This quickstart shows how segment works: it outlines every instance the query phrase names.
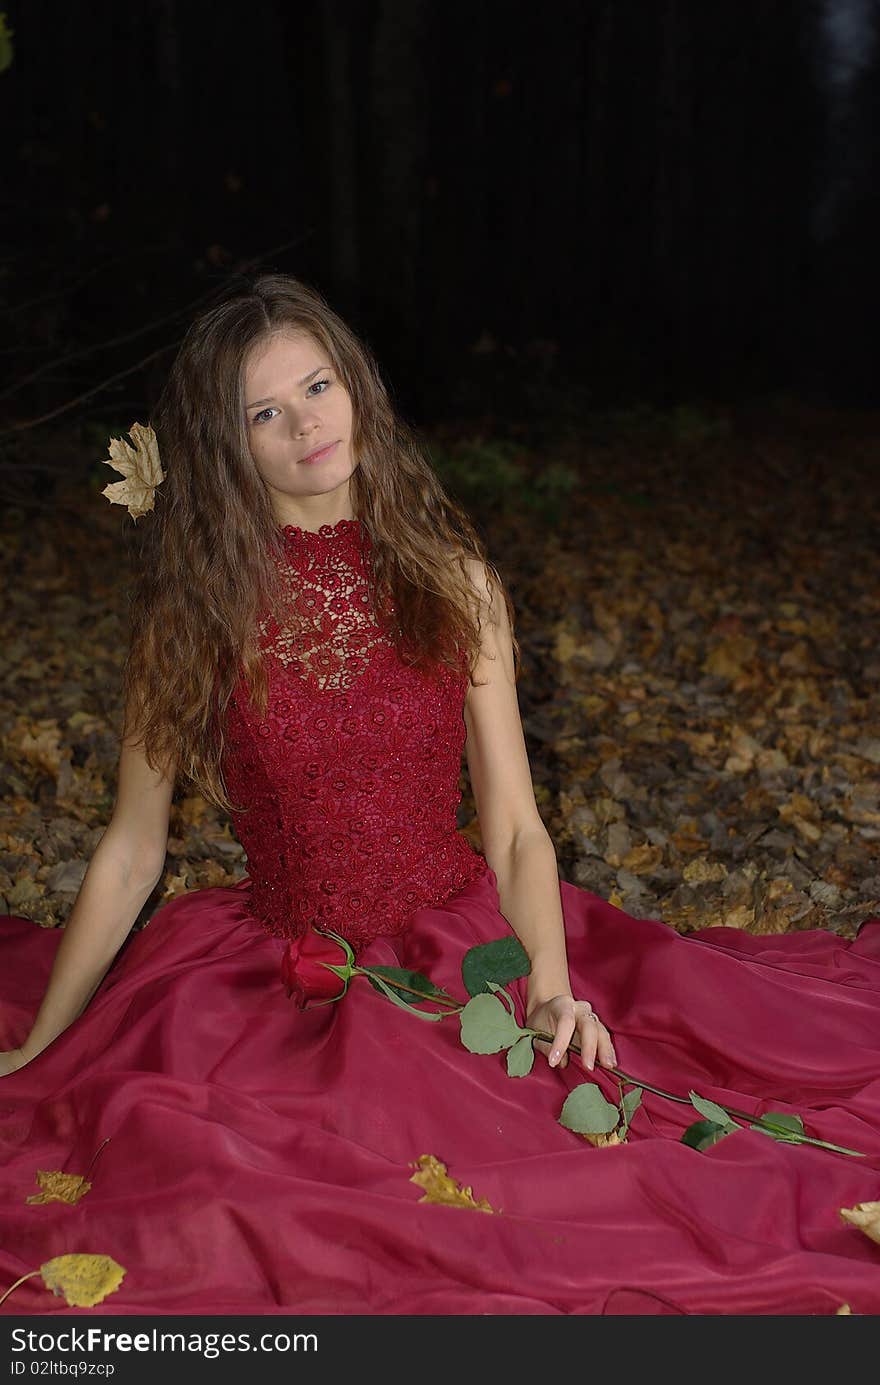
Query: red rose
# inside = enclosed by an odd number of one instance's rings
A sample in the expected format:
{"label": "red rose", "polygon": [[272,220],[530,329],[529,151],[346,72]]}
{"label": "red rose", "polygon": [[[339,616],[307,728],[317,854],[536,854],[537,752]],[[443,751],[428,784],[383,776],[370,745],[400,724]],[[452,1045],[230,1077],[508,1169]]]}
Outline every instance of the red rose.
{"label": "red rose", "polygon": [[293,997],[298,1008],[305,1009],[313,1005],[329,1003],[343,997],[348,987],[353,954],[346,943],[309,928],[306,932],[290,942],[282,957],[281,975],[288,997]]}

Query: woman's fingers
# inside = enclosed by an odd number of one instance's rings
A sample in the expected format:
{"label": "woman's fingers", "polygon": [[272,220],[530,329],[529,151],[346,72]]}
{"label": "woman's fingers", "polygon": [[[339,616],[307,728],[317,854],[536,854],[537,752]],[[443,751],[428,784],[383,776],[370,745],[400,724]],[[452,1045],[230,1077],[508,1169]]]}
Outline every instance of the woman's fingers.
{"label": "woman's fingers", "polygon": [[549,1059],[550,1066],[566,1066],[568,1059],[567,1049],[575,1030],[575,1021],[574,1016],[564,1016],[559,1020],[556,1029]]}
{"label": "woman's fingers", "polygon": [[[550,1066],[565,1068],[569,1060],[571,1041],[577,1031],[581,1062],[587,1070],[592,1070],[597,1060],[605,1067],[612,1068],[617,1064],[616,1052],[608,1029],[600,1021],[588,1002],[569,1003],[555,1022],[555,1029],[553,1041],[536,1040],[534,1046],[540,1052],[546,1055]],[[550,1008],[550,1016],[554,1015],[554,1010]]]}
{"label": "woman's fingers", "polygon": [[594,1069],[600,1026],[590,1012],[579,1020],[578,1027],[582,1064],[589,1070]]}
{"label": "woman's fingers", "polygon": [[616,1066],[617,1060],[613,1042],[607,1028],[601,1023],[594,1025],[599,1031],[597,1047],[597,1055],[603,1066],[610,1067]]}
{"label": "woman's fingers", "polygon": [[598,1019],[592,1011],[580,1020],[578,1026],[581,1049],[581,1059],[587,1070],[593,1070],[597,1058],[604,1067],[612,1067],[616,1065],[616,1053],[608,1030]]}

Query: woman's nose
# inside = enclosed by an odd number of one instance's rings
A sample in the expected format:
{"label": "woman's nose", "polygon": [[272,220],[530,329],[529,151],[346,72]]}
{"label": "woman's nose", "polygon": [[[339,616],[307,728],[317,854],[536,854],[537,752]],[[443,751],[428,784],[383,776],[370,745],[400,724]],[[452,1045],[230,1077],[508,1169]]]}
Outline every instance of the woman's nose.
{"label": "woman's nose", "polygon": [[313,409],[303,409],[298,413],[291,411],[288,416],[291,430],[294,437],[301,440],[308,438],[314,430],[318,421],[317,414]]}

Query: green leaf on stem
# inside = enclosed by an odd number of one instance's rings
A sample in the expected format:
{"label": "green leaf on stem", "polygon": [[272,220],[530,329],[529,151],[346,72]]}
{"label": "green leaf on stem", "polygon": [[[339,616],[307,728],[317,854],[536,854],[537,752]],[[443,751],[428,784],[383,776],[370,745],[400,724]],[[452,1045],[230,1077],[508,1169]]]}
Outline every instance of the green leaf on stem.
{"label": "green leaf on stem", "polygon": [[529,957],[520,941],[514,935],[471,947],[462,960],[462,976],[465,987],[469,995],[476,996],[485,990],[487,982],[492,981],[501,985],[527,975],[531,968]]}
{"label": "green leaf on stem", "polygon": [[773,1138],[787,1142],[800,1143],[805,1132],[803,1122],[799,1116],[786,1113],[774,1112],[766,1112],[761,1115],[760,1122],[753,1123],[750,1128],[767,1134]]}
{"label": "green leaf on stem", "polygon": [[443,1012],[422,1010],[415,1007],[403,999],[401,995],[393,990],[382,978],[377,976],[374,981],[378,989],[382,992],[397,1006],[422,1019],[434,1022],[442,1020],[444,1016]]}
{"label": "green leaf on stem", "polygon": [[711,1119],[707,1119],[696,1122],[687,1128],[681,1138],[681,1142],[699,1151],[705,1150],[718,1143],[735,1129],[734,1125],[723,1125]]}
{"label": "green leaf on stem", "polygon": [[626,1128],[630,1125],[633,1115],[640,1104],[642,1096],[642,1089],[636,1086],[631,1088],[629,1092],[624,1095],[620,1104],[624,1122]]}
{"label": "green leaf on stem", "polygon": [[511,1016],[515,1018],[515,1005],[512,997],[503,986],[491,980],[487,980],[486,984],[494,995],[495,994],[503,1001]]}
{"label": "green leaf on stem", "polygon": [[559,1117],[559,1123],[576,1133],[583,1134],[611,1133],[617,1127],[619,1116],[618,1108],[607,1100],[596,1083],[586,1082],[574,1088],[567,1097]]}
{"label": "green leaf on stem", "polygon": [[532,1036],[526,1033],[509,1048],[507,1056],[507,1072],[510,1077],[519,1077],[526,1076],[532,1069],[534,1061],[534,1052]]}
{"label": "green leaf on stem", "polygon": [[427,998],[435,998],[453,1002],[454,998],[433,983],[429,978],[418,972],[391,966],[371,966],[360,969],[377,991],[382,989],[373,977],[380,977],[392,984],[396,981],[409,990],[417,992]]}
{"label": "green leaf on stem", "polygon": [[464,1006],[460,1014],[462,1043],[470,1052],[485,1054],[496,1053],[515,1044],[525,1034],[530,1037],[530,1031],[523,1031],[495,995],[483,994],[475,997]]}
{"label": "green leaf on stem", "polygon": [[709,1121],[730,1129],[739,1128],[722,1106],[712,1101],[701,1097],[691,1089],[689,1095],[691,1103],[700,1114]]}

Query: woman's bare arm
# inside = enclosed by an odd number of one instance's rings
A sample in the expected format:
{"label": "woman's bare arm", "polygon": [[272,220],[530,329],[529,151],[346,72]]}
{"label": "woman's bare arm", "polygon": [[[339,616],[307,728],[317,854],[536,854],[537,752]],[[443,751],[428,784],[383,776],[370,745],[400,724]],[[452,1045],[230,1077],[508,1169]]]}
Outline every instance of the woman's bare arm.
{"label": "woman's bare arm", "polygon": [[475,673],[478,684],[468,687],[464,715],[467,730],[465,752],[478,817],[483,854],[496,875],[501,910],[526,949],[532,965],[528,983],[529,1004],[570,990],[559,882],[555,849],[538,810],[518,704],[510,626],[503,598],[488,585],[486,569],[476,558],[468,562],[469,574],[481,600],[482,646]]}
{"label": "woman's bare arm", "polygon": [[552,1046],[537,1040],[534,1046],[548,1055],[551,1064],[567,1062],[567,1048],[577,1029],[583,1063],[591,1069],[596,1056],[608,1067],[616,1063],[611,1036],[601,1021],[595,1022],[590,1001],[573,997],[568,967],[564,917],[555,849],[537,807],[515,685],[512,635],[502,594],[494,592],[483,564],[472,558],[469,572],[480,598],[482,631],[476,675],[480,685],[469,686],[464,711],[467,732],[465,749],[484,854],[495,874],[501,911],[528,954],[531,966],[527,984],[527,1024],[552,1035]]}
{"label": "woman's bare arm", "polygon": [[174,785],[174,766],[167,766],[161,774],[149,767],[141,749],[124,739],[120,755],[117,796],[111,821],[93,855],[61,939],[45,993],[29,1034],[19,1048],[20,1061],[0,1064],[0,1075],[34,1058],[84,1012],[162,874],[167,846],[170,809]]}

